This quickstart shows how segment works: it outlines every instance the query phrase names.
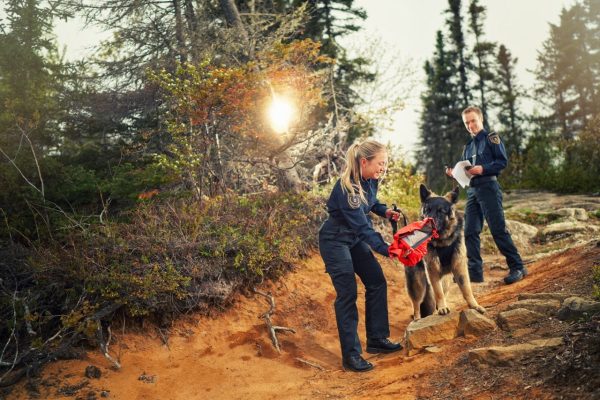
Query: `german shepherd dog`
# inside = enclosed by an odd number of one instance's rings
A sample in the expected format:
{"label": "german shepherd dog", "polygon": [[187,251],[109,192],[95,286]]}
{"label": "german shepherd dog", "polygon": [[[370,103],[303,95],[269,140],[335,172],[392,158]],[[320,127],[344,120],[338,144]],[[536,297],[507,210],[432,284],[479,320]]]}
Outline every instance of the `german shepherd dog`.
{"label": "german shepherd dog", "polygon": [[420,185],[421,218],[430,217],[434,220],[439,237],[430,241],[424,259],[413,267],[405,267],[407,290],[413,304],[414,313],[412,317],[416,320],[432,314],[437,310],[438,314],[444,315],[450,312],[446,302],[443,277],[452,273],[455,281],[458,285],[467,304],[472,308],[483,314],[487,310],[478,304],[473,295],[468,272],[463,229],[463,216],[456,213],[455,206],[459,195],[458,187],[443,196],[439,196],[428,189],[425,185]]}

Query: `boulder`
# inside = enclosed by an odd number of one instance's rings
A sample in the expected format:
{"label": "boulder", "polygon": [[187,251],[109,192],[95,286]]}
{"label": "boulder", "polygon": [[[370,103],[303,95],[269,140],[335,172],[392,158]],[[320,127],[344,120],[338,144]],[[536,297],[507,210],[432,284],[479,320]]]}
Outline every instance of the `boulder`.
{"label": "boulder", "polygon": [[574,320],[600,312],[600,302],[588,300],[580,297],[570,297],[564,300],[563,305],[558,312],[557,317],[561,320]]}
{"label": "boulder", "polygon": [[470,336],[482,336],[496,329],[496,325],[494,321],[490,319],[473,309],[468,309],[460,313],[458,333],[459,335]]}
{"label": "boulder", "polygon": [[551,315],[555,315],[561,306],[561,302],[558,300],[528,299],[526,300],[521,300],[513,303],[508,306],[508,310],[512,310],[522,308],[542,314]]}
{"label": "boulder", "polygon": [[545,318],[543,314],[523,308],[517,308],[507,311],[501,312],[498,316],[498,323],[501,328],[506,331],[513,331],[519,329],[524,328],[535,322]]}
{"label": "boulder", "polygon": [[455,312],[445,315],[433,315],[411,322],[406,329],[405,335],[406,349],[409,355],[415,354],[422,349],[432,344],[452,339],[458,336],[459,314]]}
{"label": "boulder", "polygon": [[504,366],[510,366],[520,361],[533,356],[544,351],[558,347],[563,344],[563,339],[559,337],[555,338],[541,339],[531,341],[527,343],[520,344],[503,347],[498,346],[492,347],[475,349],[468,352],[468,358],[471,363],[475,365]]}
{"label": "boulder", "polygon": [[538,299],[541,300],[555,300],[564,301],[566,298],[573,297],[573,294],[567,293],[522,293],[518,295],[518,300]]}
{"label": "boulder", "polygon": [[556,210],[555,213],[561,216],[581,221],[586,221],[590,218],[589,217],[586,210],[582,208],[563,208]]}
{"label": "boulder", "polygon": [[599,228],[597,226],[584,223],[576,221],[565,221],[563,222],[555,223],[548,225],[541,230],[541,235],[545,237],[566,234],[571,234],[583,232],[597,232]]}
{"label": "boulder", "polygon": [[506,220],[506,225],[511,234],[513,240],[518,248],[525,247],[529,247],[531,239],[535,237],[538,233],[538,228],[531,225],[516,221],[512,220]]}

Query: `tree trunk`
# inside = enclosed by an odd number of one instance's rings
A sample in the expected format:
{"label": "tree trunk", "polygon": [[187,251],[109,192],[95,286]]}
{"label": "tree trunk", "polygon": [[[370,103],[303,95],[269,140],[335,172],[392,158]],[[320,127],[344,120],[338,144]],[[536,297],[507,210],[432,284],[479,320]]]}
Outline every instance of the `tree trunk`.
{"label": "tree trunk", "polygon": [[249,42],[248,34],[241,20],[240,15],[234,0],[219,0],[220,2],[221,8],[225,16],[225,18],[228,24],[238,30],[245,41],[245,44]]}
{"label": "tree trunk", "polygon": [[183,32],[183,25],[181,7],[180,0],[173,0],[173,3],[175,15],[175,23],[176,21],[175,31],[177,43],[177,51],[179,58],[180,62],[183,63],[187,61],[186,52],[186,47]]}
{"label": "tree trunk", "polygon": [[303,183],[297,171],[293,160],[287,151],[285,151],[276,157],[277,166],[282,173],[284,180],[279,186],[291,191],[295,193],[300,193],[304,188]]}

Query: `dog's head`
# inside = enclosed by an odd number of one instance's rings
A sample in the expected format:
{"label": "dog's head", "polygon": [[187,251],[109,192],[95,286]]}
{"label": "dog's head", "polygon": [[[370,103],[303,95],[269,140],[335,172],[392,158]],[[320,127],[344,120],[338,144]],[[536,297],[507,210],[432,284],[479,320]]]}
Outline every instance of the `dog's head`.
{"label": "dog's head", "polygon": [[434,218],[433,219],[441,239],[445,238],[452,235],[458,224],[458,220],[455,209],[455,205],[458,200],[459,195],[459,191],[458,187],[448,193],[444,196],[438,196],[426,187],[422,183],[420,187],[421,209],[421,219],[428,217]]}

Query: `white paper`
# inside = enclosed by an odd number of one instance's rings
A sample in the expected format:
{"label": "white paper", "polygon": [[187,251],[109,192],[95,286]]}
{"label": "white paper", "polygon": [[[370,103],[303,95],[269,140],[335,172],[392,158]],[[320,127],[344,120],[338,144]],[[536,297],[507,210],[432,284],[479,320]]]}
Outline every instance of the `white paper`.
{"label": "white paper", "polygon": [[452,171],[452,175],[457,181],[462,188],[468,186],[471,179],[473,175],[469,174],[464,167],[471,166],[470,161],[466,160],[457,162]]}

